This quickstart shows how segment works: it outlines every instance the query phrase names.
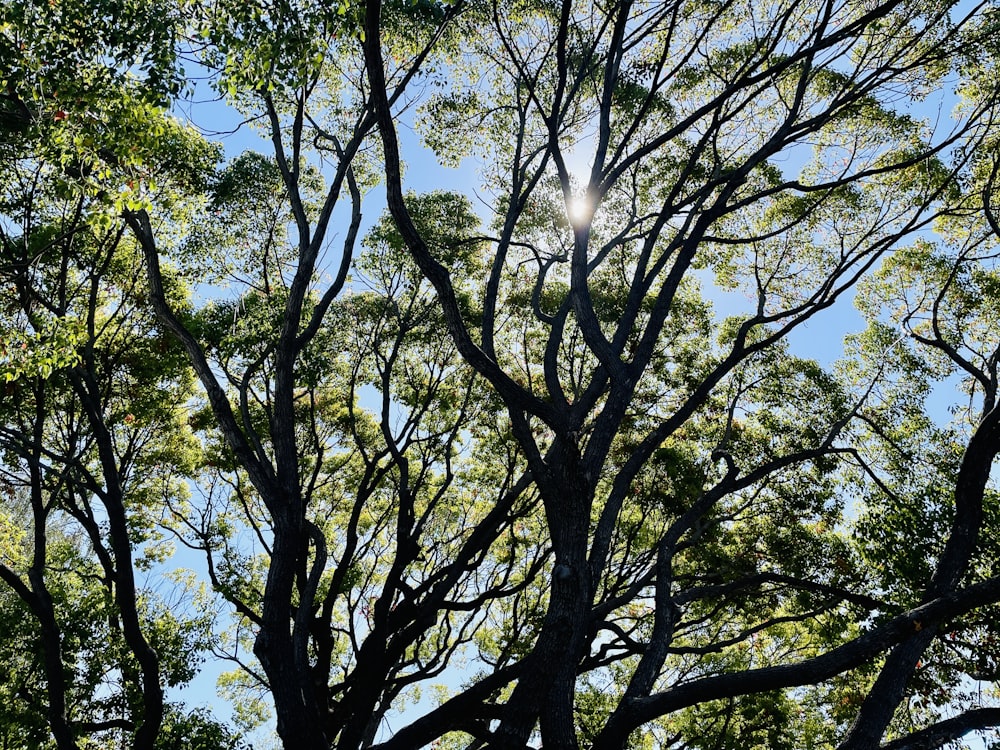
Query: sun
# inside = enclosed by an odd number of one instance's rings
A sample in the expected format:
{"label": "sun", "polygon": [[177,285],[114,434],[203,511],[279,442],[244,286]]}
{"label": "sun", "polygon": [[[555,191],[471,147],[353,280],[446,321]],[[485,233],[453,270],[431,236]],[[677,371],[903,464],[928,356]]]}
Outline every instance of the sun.
{"label": "sun", "polygon": [[592,202],[585,197],[580,196],[570,199],[567,205],[567,212],[571,222],[575,227],[586,223],[592,218]]}

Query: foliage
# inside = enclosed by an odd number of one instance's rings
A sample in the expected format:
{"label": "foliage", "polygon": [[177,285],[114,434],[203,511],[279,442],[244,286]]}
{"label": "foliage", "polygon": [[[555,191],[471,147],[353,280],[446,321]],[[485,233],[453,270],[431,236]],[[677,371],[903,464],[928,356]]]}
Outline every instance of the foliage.
{"label": "foliage", "polygon": [[[997,10],[951,2],[509,2],[161,2],[151,10],[117,0],[8,3],[0,13],[0,278],[0,473],[1,739],[15,747],[245,748],[242,733],[272,719],[285,748],[814,748],[940,748],[998,726],[1000,498],[994,471],[1000,445],[996,92]],[[234,704],[237,730],[173,700],[209,654],[231,665],[219,687]],[[194,124],[215,105],[237,111],[261,142],[226,161]],[[462,176],[446,189],[403,163],[419,147]],[[196,571],[175,570],[178,546],[197,556]]]}

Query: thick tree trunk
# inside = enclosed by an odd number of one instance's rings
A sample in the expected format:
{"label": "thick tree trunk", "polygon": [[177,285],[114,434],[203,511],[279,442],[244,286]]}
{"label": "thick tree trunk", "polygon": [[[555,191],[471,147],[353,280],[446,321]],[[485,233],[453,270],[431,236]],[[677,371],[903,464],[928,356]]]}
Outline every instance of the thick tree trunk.
{"label": "thick tree trunk", "polygon": [[504,718],[491,745],[508,750],[523,750],[538,720],[544,747],[548,750],[576,750],[578,746],[575,729],[574,708],[577,668],[588,647],[589,618],[592,595],[588,561],[589,523],[594,491],[586,479],[575,445],[566,441],[565,448],[550,454],[554,466],[548,480],[538,483],[543,495],[556,558],[552,574],[550,597],[543,626],[520,679],[507,705]]}
{"label": "thick tree trunk", "polygon": [[286,518],[276,518],[274,540],[262,606],[261,625],[254,646],[254,651],[267,677],[273,698],[277,720],[277,731],[285,748],[289,750],[328,750],[329,744],[325,735],[313,692],[312,677],[307,664],[301,664],[297,658],[291,630],[291,607],[293,587],[302,541],[293,523]]}

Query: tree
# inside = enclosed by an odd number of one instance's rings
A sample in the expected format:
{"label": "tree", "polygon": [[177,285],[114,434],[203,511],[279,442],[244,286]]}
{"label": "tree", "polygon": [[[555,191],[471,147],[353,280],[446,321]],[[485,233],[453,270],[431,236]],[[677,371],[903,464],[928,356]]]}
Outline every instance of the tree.
{"label": "tree", "polygon": [[[117,73],[88,99],[113,126],[87,129],[86,160],[63,158],[45,180],[71,182],[104,209],[92,236],[91,289],[144,270],[149,307],[124,294],[120,330],[136,330],[116,356],[162,341],[165,366],[142,375],[183,385],[188,366],[201,387],[191,419],[194,496],[121,485],[119,518],[161,510],[164,529],[203,555],[209,581],[235,618],[221,651],[240,668],[229,689],[271,701],[286,748],[575,747],[936,747],[998,722],[997,710],[967,692],[995,676],[995,490],[997,345],[993,9],[948,3],[540,2],[300,3],[183,3],[152,27],[164,50],[138,90],[125,57],[90,55]],[[93,336],[54,347],[31,372],[38,393],[17,436],[60,422],[67,406],[108,384],[107,397],[83,411],[96,435],[127,399]],[[213,150],[155,103],[178,90],[178,60],[208,71],[216,91],[262,131],[273,153],[241,155],[211,174]],[[398,126],[409,116],[442,162],[478,159],[485,220],[459,191],[405,192]],[[849,341],[842,363],[827,368],[798,352],[801,330],[856,297],[869,328]],[[175,721],[157,693],[163,646],[143,672],[144,742],[176,742]],[[969,404],[948,427],[933,418],[931,394],[959,376]],[[363,235],[362,209],[383,182],[389,211]],[[439,681],[441,692],[383,733],[390,715]],[[119,469],[113,443],[89,485],[104,487]],[[163,425],[188,396],[181,390],[153,401]],[[715,313],[717,289],[747,301],[728,318]],[[123,562],[150,524],[140,521],[114,555]],[[38,256],[57,287],[71,262]],[[16,438],[29,465],[51,442]],[[190,737],[231,741],[191,716]],[[34,278],[17,314],[30,316],[40,298]],[[26,96],[4,99],[9,120]],[[162,454],[150,444],[128,458]],[[176,424],[157,437],[187,434]]]}
{"label": "tree", "polygon": [[[900,501],[854,427],[878,424],[876,391],[894,367],[891,358],[854,391],[843,391],[813,364],[787,355],[782,343],[790,332],[836,301],[904,239],[953,210],[965,163],[984,135],[993,95],[980,87],[958,132],[938,134],[894,106],[900,86],[917,98],[963,61],[993,21],[982,7],[960,20],[946,7],[766,4],[522,4],[483,11],[488,30],[469,54],[480,77],[429,102],[438,123],[508,136],[486,140],[497,202],[482,320],[471,321],[459,310],[447,266],[426,243],[403,196],[395,121],[386,83],[379,2],[366,3],[364,49],[384,150],[389,207],[405,242],[436,291],[458,350],[501,396],[543,504],[555,557],[546,613],[532,648],[514,672],[498,723],[477,738],[491,747],[523,747],[537,731],[545,747],[622,747],[639,727],[689,707],[729,700],[723,725],[761,710],[750,696],[827,681],[860,670],[861,705],[839,738],[841,748],[877,747],[909,690],[926,651],[993,581],[970,584],[986,506],[993,504],[988,478],[997,453],[996,334],[992,318],[973,325],[987,332],[970,360],[964,323],[940,322],[966,274],[992,280],[991,237],[974,234],[976,251],[946,262],[925,306],[908,306],[904,320],[918,341],[941,351],[972,380],[971,395],[982,402],[959,441],[961,461],[946,468],[951,497],[929,500],[947,540],[905,598],[862,576],[838,532],[848,480],[837,475],[859,466],[877,486],[872,513]],[[715,348],[701,337],[701,352],[684,340],[685,320],[705,321],[704,303],[691,305],[692,277],[699,268],[747,292],[755,304],[744,316],[724,322]],[[542,345],[517,351],[517,368],[535,375],[521,383],[499,338],[511,326],[497,311],[530,320]],[[618,689],[603,695],[581,733],[581,686],[609,673]],[[651,539],[618,538],[629,516],[653,501]],[[526,264],[537,268],[530,294],[517,295],[516,272]],[[780,165],[810,145],[815,153],[799,174]],[[772,656],[756,669],[751,659],[758,634]],[[783,742],[801,746],[803,729],[790,717]],[[966,730],[993,713],[974,712],[948,725]],[[619,555],[641,560],[628,577],[615,574]],[[439,726],[405,737],[427,741],[449,721],[443,708]],[[579,179],[569,165],[577,148],[589,165]],[[554,181],[560,206],[545,210]],[[666,473],[650,490],[644,473]],[[641,617],[627,611],[639,601],[649,604]]]}
{"label": "tree", "polygon": [[[34,657],[22,669],[12,657],[9,687],[40,716],[45,716],[59,748],[77,747],[81,738],[121,730],[135,733],[136,747],[153,747],[165,708],[163,688],[189,681],[197,667],[192,655],[205,647],[211,618],[188,619],[171,613],[165,600],[141,584],[141,571],[163,560],[156,534],[160,497],[184,494],[183,476],[191,474],[195,450],[179,407],[193,385],[185,363],[170,340],[134,313],[143,296],[136,284],[137,256],[119,228],[101,226],[100,214],[88,216],[86,197],[74,196],[66,202],[38,194],[25,198],[18,224],[23,233],[3,235],[5,333],[2,447],[6,494],[2,578],[19,600],[3,610],[17,624],[8,645]],[[33,182],[49,165],[19,163],[7,173]]]}
{"label": "tree", "polygon": [[[174,190],[186,182],[190,188],[215,160],[215,148],[188,138],[185,128],[161,127],[159,102],[172,86],[158,74],[171,71],[170,19],[148,17],[136,6],[66,3],[45,10],[31,3],[6,4],[0,16],[0,38],[5,58],[2,105],[3,162],[0,168],[0,267],[2,312],[0,466],[5,495],[0,515],[0,571],[4,641],[4,742],[6,747],[80,747],[129,743],[137,748],[163,747],[162,726],[178,709],[165,699],[165,689],[191,680],[211,637],[211,612],[173,611],[166,580],[151,587],[142,578],[167,557],[157,530],[161,497],[183,495],[198,452],[183,418],[182,402],[192,394],[193,379],[178,347],[145,316],[139,257],[117,214],[139,193],[133,179],[161,179]],[[120,68],[124,61],[146,70],[148,78],[140,82]],[[188,727],[192,737],[214,723],[207,715]],[[187,733],[175,718],[167,725],[176,741]],[[102,23],[109,15],[124,26],[109,29]]]}

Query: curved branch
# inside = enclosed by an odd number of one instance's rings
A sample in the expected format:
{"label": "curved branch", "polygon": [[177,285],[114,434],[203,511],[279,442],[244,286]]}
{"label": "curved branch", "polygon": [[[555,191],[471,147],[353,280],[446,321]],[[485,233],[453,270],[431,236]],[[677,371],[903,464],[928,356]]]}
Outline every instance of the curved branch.
{"label": "curved branch", "polygon": [[191,333],[176,316],[166,299],[158,252],[148,214],[144,211],[126,212],[124,218],[140,243],[146,263],[151,302],[157,317],[178,340],[186,351],[193,367],[207,393],[213,412],[226,439],[265,501],[270,502],[275,479],[273,468],[270,463],[260,460],[239,427],[230,402],[208,362],[203,349]]}
{"label": "curved branch", "polygon": [[372,106],[376,114],[384,152],[387,201],[390,212],[411,254],[424,276],[431,282],[438,294],[448,329],[464,359],[487,379],[510,404],[540,417],[550,424],[557,422],[558,416],[551,407],[521,387],[502,370],[496,361],[488,356],[473,340],[464,322],[449,271],[431,255],[430,251],[415,225],[403,198],[400,153],[387,90],[381,46],[380,14],[381,2],[373,1],[366,4],[364,54],[371,87]]}
{"label": "curved branch", "polygon": [[960,738],[973,731],[991,728],[1000,725],[1000,708],[981,708],[970,710],[951,718],[940,722],[881,746],[881,750],[933,750]]}
{"label": "curved branch", "polygon": [[983,582],[948,594],[896,616],[882,625],[824,654],[796,663],[705,677],[677,685],[662,692],[628,701],[608,723],[593,745],[593,750],[611,750],[622,747],[628,735],[643,724],[656,718],[699,703],[816,683],[839,675],[861,666],[889,648],[909,640],[913,635],[977,608],[1000,600],[1000,577],[994,577]]}

